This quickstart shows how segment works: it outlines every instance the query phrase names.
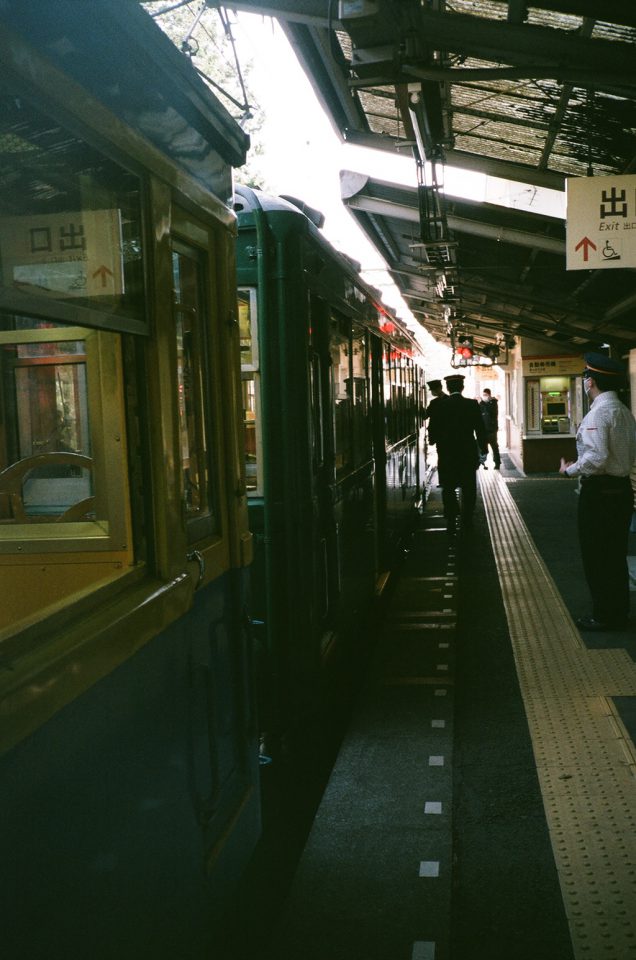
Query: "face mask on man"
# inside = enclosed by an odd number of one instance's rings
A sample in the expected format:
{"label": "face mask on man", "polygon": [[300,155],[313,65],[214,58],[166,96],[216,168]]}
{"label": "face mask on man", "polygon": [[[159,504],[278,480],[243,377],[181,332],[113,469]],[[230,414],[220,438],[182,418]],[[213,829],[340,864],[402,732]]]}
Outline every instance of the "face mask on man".
{"label": "face mask on man", "polygon": [[585,392],[589,397],[591,386],[591,382],[590,378],[585,377],[583,381],[583,387]]}

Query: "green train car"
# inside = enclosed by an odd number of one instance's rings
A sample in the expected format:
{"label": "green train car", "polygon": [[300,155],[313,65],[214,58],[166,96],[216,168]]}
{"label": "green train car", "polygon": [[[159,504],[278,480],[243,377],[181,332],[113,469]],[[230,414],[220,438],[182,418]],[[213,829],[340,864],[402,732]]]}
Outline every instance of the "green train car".
{"label": "green train car", "polygon": [[0,11],[0,763],[1,955],[12,960],[193,960],[222,955],[226,906],[261,834],[259,767],[248,593],[251,546],[245,489],[232,171],[244,162],[248,138],[139,4],[107,0],[2,0]]}
{"label": "green train car", "polygon": [[360,279],[358,265],[334,250],[319,231],[321,216],[300,203],[239,187],[235,199],[239,228],[237,260],[246,441],[246,464],[250,526],[255,538],[251,606],[257,643],[261,734],[267,756],[305,738],[320,712],[331,678],[349,668],[355,672],[357,653],[363,649],[374,598],[382,591],[422,494],[422,419],[424,378],[419,347],[407,329],[381,302],[378,293]]}

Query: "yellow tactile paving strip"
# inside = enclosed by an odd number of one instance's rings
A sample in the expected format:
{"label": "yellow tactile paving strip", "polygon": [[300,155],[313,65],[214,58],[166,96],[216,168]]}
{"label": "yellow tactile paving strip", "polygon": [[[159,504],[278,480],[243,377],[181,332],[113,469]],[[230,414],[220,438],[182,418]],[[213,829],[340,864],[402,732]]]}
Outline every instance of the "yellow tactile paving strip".
{"label": "yellow tactile paving strip", "polygon": [[617,696],[636,696],[636,665],[624,650],[587,650],[538,552],[500,474],[478,475],[496,560],[522,695],[524,700],[551,838],[576,960],[636,960],[636,751],[609,698]]}

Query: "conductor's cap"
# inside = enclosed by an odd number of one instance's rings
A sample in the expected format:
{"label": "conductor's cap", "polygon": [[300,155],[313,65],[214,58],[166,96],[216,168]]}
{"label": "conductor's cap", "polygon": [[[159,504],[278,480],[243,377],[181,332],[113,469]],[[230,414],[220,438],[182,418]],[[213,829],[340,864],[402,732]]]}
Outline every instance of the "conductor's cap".
{"label": "conductor's cap", "polygon": [[585,376],[589,374],[593,376],[595,373],[610,377],[614,376],[618,378],[625,376],[625,367],[621,362],[608,357],[600,353],[591,352],[584,355],[585,367],[583,374]]}
{"label": "conductor's cap", "polygon": [[454,374],[443,377],[447,384],[463,382],[465,379],[464,375],[458,374]]}
{"label": "conductor's cap", "polygon": [[428,381],[427,384],[430,389],[438,389],[442,387],[442,382],[438,379],[433,379],[435,380]]}

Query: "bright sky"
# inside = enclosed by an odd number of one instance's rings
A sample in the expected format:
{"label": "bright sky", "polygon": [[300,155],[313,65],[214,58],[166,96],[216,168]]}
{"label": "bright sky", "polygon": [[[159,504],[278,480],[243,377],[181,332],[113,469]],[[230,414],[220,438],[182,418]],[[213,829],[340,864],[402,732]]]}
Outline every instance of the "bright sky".
{"label": "bright sky", "polygon": [[[383,261],[341,202],[339,174],[342,169],[354,170],[381,179],[416,186],[416,167],[412,156],[399,157],[384,151],[362,148],[342,143],[323,111],[283,32],[273,20],[250,14],[235,14],[233,31],[242,65],[250,61],[250,83],[266,116],[262,137],[265,146],[264,155],[252,161],[273,193],[293,195],[321,211],[325,216],[324,234],[333,245],[361,263],[364,279],[381,290],[383,298],[418,334],[430,358],[448,364],[448,347],[441,348],[427,334],[420,336],[423,327],[413,319],[386,270]],[[559,215],[562,209],[555,205],[555,192],[485,177],[479,174],[445,168],[445,192],[470,199],[501,203]]]}
{"label": "bright sky", "polygon": [[448,348],[439,346],[412,316],[387,272],[385,263],[342,203],[340,195],[340,170],[347,169],[361,172],[382,179],[416,186],[416,170],[414,159],[342,143],[331,125],[283,32],[273,20],[255,15],[239,13],[233,30],[242,64],[250,60],[250,86],[255,91],[265,114],[265,122],[261,137],[266,147],[263,156],[252,161],[273,193],[293,195],[322,212],[326,218],[322,232],[333,245],[360,263],[364,279],[382,292],[382,297],[415,333],[431,360],[440,350],[440,361],[447,366]]}

